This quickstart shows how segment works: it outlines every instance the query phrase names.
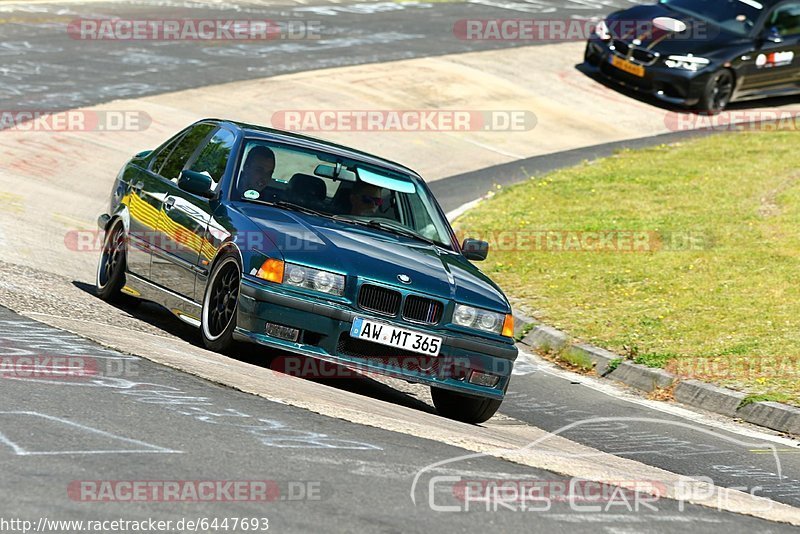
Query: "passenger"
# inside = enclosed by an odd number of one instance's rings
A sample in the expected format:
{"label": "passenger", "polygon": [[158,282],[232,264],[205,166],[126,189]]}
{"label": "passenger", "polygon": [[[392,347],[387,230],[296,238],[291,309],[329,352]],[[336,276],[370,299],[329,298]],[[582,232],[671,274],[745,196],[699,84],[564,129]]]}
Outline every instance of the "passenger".
{"label": "passenger", "polygon": [[377,213],[378,208],[382,206],[384,201],[383,196],[384,190],[380,187],[363,182],[358,182],[351,191],[349,196],[350,204],[350,214],[358,216],[369,216]]}

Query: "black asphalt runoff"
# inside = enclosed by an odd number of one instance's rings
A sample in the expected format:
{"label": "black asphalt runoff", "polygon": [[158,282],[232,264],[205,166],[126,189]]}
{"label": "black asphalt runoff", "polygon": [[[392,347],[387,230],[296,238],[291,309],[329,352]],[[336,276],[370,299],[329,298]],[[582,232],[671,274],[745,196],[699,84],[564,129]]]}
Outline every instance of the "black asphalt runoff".
{"label": "black asphalt runoff", "polygon": [[482,197],[496,185],[507,186],[523,182],[533,177],[540,177],[549,172],[604,157],[611,156],[622,149],[636,149],[672,143],[716,133],[711,130],[673,132],[641,138],[601,144],[532,157],[461,174],[430,182],[429,187],[446,213],[467,203]]}
{"label": "black asphalt runoff", "polygon": [[[572,440],[615,455],[635,460],[689,477],[712,481],[717,485],[741,490],[800,508],[800,443],[791,439],[772,441],[760,435],[750,435],[740,430],[731,433],[715,425],[704,424],[696,415],[678,416],[649,405],[642,404],[637,397],[623,398],[614,390],[604,391],[546,371],[547,367],[536,368],[523,364],[517,366],[518,375],[512,378],[508,394],[501,408],[502,413]],[[712,420],[726,421],[736,429],[736,424],[724,418],[712,416]]]}
{"label": "black asphalt runoff", "polygon": [[[55,531],[80,532],[78,525],[55,527],[55,521],[172,521],[171,532],[191,531],[186,522],[234,526],[234,520],[248,520],[248,531],[261,531],[267,518],[270,531],[287,532],[376,532],[525,531],[570,532],[597,532],[597,526],[627,528],[667,533],[688,525],[696,532],[722,532],[740,529],[760,532],[790,530],[764,521],[662,499],[634,508],[635,498],[597,501],[600,510],[586,510],[586,502],[570,503],[554,497],[569,481],[562,476],[488,457],[457,459],[470,452],[440,443],[334,419],[223,387],[148,361],[108,350],[73,334],[55,329],[0,308],[0,405],[0,462],[2,466],[0,528],[4,521],[30,521],[29,530],[43,523]],[[534,502],[494,505],[462,497],[466,481],[502,481],[535,481],[554,494]],[[422,473],[411,500],[415,475],[433,463],[455,460]],[[47,372],[60,368],[59,376]],[[73,370],[85,369],[83,377]]]}
{"label": "black asphalt runoff", "polygon": [[[92,105],[117,99],[133,98],[210,85],[326,68],[546,43],[542,41],[467,40],[458,38],[453,29],[459,20],[540,17],[556,19],[597,16],[630,3],[622,0],[584,1],[551,0],[512,3],[490,0],[479,2],[391,2],[295,4],[288,6],[263,6],[232,2],[209,3],[174,1],[137,1],[127,2],[101,2],[56,4],[0,5],[0,110],[60,110]],[[99,20],[114,17],[126,20],[178,19],[203,20],[269,20],[286,24],[304,24],[309,34],[298,32],[302,39],[281,39],[256,41],[106,40],[77,39],[78,32],[68,33],[69,25],[83,20]],[[261,103],[253,109],[252,123],[266,123],[272,112],[267,86]],[[325,72],[319,72],[319,84],[325,85]],[[498,6],[516,6],[507,10]]]}
{"label": "black asphalt runoff", "polygon": [[[788,531],[786,526],[665,500],[633,512],[620,505],[598,512],[579,511],[565,502],[553,502],[550,510],[485,509],[485,503],[473,504],[469,512],[435,512],[430,505],[465,507],[451,481],[432,484],[431,475],[422,478],[415,505],[409,496],[415,474],[429,464],[464,455],[466,451],[440,443],[337,420],[226,388],[139,358],[128,357],[0,308],[0,353],[4,358],[28,355],[77,358],[96,367],[99,376],[77,379],[0,376],[1,529],[5,520],[79,520],[210,520],[267,518],[273,531],[308,532],[323,527],[334,532],[461,531],[636,532],[691,532]],[[215,84],[325,68],[524,45],[530,43],[465,41],[453,38],[453,23],[462,18],[593,17],[630,3],[621,0],[512,2],[488,0],[477,3],[415,3],[330,4],[265,7],[231,3],[209,4],[177,1],[112,3],[22,4],[20,10],[0,2],[0,110],[59,110]],[[688,475],[705,476],[724,486],[739,486],[797,506],[798,459],[792,448],[781,449],[779,466],[764,450],[766,445],[617,398],[540,371],[515,376],[501,412],[553,432],[573,423],[564,436],[600,449]],[[93,42],[70,39],[65,28],[74,19],[113,16],[124,18],[258,18],[321,21],[322,39],[263,43]],[[510,185],[564,166],[612,154],[615,150],[676,141],[693,134],[681,133],[597,146],[515,162],[434,182],[430,185],[447,211],[485,194],[495,184]],[[180,482],[189,488],[200,481],[268,481],[273,499],[266,502],[155,502],[151,500],[91,502],[111,482]],[[450,464],[434,474],[472,480],[537,478],[555,485],[568,482],[561,476],[488,457]],[[254,110],[253,122],[266,122],[271,112],[268,92],[262,109]],[[600,417],[629,418],[604,426],[590,419]]]}

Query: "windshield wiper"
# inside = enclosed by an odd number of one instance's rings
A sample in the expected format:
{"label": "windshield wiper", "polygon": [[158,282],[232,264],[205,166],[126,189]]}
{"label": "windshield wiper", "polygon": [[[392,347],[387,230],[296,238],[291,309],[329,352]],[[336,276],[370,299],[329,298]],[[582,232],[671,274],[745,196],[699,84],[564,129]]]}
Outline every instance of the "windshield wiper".
{"label": "windshield wiper", "polygon": [[405,227],[388,223],[384,221],[376,220],[361,220],[329,213],[319,211],[297,204],[286,201],[270,201],[254,199],[245,199],[245,200],[270,206],[282,208],[319,216],[342,222],[380,229],[392,233],[424,242],[431,245],[441,247],[445,245],[415,232]]}
{"label": "windshield wiper", "polygon": [[441,246],[442,245],[411,230],[404,227],[391,224],[378,220],[366,220],[358,219],[336,215],[330,217],[338,221],[367,227],[380,229],[388,232],[422,241],[432,245]]}
{"label": "windshield wiper", "polygon": [[325,217],[329,217],[332,215],[311,208],[290,202],[286,201],[274,201],[273,204],[277,207],[281,207],[287,209],[298,211],[309,214],[314,215]]}
{"label": "windshield wiper", "polygon": [[365,222],[370,227],[381,229],[388,232],[393,233],[421,241],[436,246],[441,246],[441,244],[431,239],[424,236],[404,227],[373,219]]}
{"label": "windshield wiper", "polygon": [[287,209],[313,215],[330,218],[334,217],[333,215],[287,201],[272,201],[253,199],[244,199],[251,202],[261,203],[265,205]]}

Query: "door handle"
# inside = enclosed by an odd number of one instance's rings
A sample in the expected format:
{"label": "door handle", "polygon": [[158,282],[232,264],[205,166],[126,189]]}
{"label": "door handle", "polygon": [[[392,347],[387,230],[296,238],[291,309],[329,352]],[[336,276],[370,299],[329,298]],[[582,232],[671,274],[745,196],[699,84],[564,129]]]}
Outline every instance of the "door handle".
{"label": "door handle", "polygon": [[165,211],[169,211],[174,207],[175,201],[174,197],[170,197],[166,199],[164,203],[164,207]]}

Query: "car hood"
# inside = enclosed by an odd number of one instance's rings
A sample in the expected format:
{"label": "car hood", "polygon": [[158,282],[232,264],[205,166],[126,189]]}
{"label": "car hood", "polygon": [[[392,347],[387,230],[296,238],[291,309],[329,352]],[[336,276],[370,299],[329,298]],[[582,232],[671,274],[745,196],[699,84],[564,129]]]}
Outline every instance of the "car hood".
{"label": "car hood", "polygon": [[[677,55],[692,54],[696,56],[705,56],[714,55],[732,44],[745,41],[746,39],[712,24],[686,14],[675,11],[660,4],[638,6],[612,14],[606,20],[614,37],[629,43],[636,37],[642,42],[638,47],[660,53],[663,56],[672,54]],[[667,30],[653,22],[657,18],[673,19],[686,25],[686,29],[680,32]],[[628,30],[636,24],[640,24],[649,31],[641,32],[637,35],[621,35],[617,28]],[[615,27],[612,22],[618,22]]]}
{"label": "car hood", "polygon": [[[460,255],[422,242],[370,228],[358,226],[326,218],[265,206],[241,206],[239,210],[264,232],[282,253],[286,261],[334,271],[406,290],[454,300],[475,306],[501,311],[509,310],[508,301],[498,287],[484,274]],[[411,278],[411,284],[403,284],[397,279],[403,273]]]}

